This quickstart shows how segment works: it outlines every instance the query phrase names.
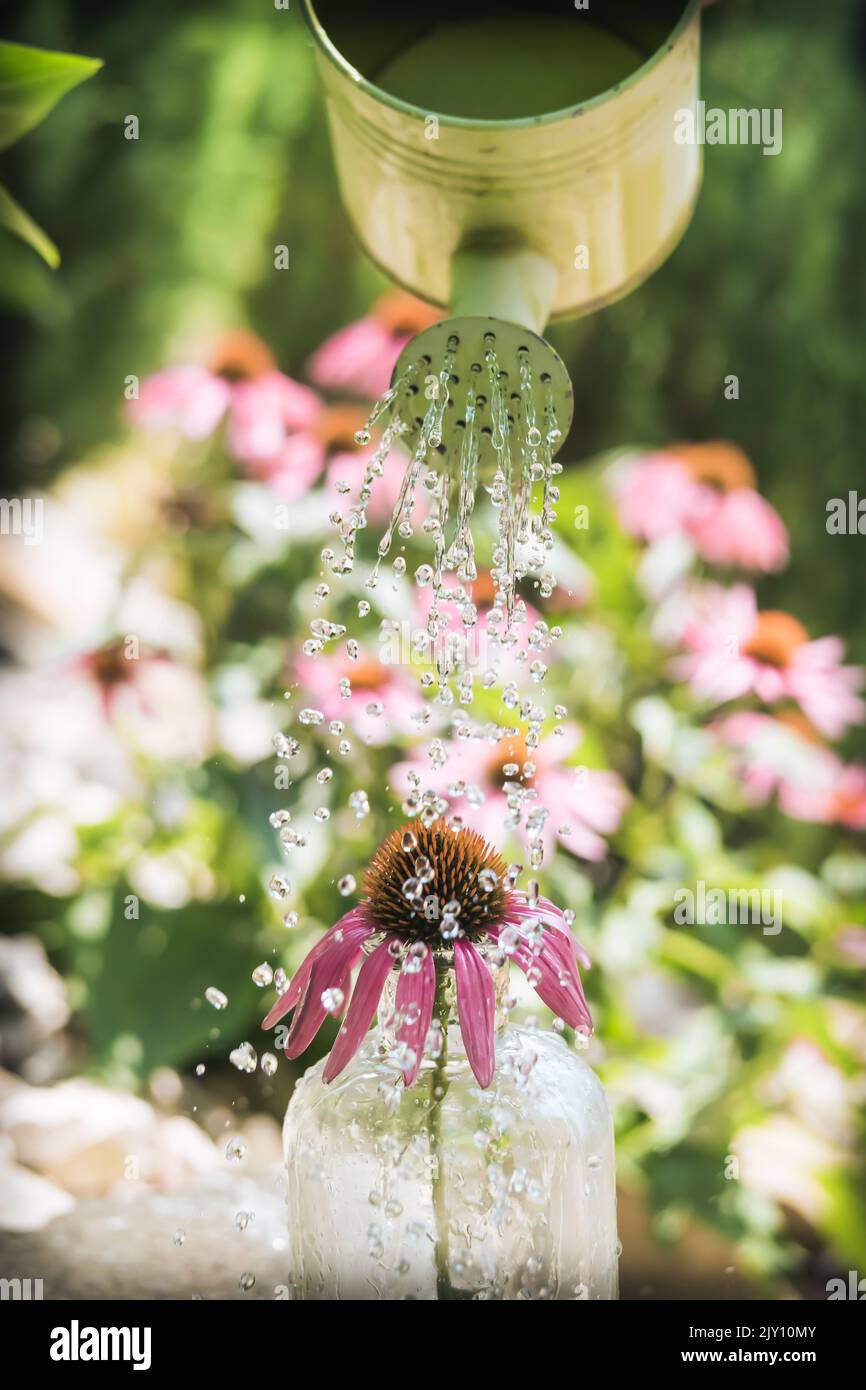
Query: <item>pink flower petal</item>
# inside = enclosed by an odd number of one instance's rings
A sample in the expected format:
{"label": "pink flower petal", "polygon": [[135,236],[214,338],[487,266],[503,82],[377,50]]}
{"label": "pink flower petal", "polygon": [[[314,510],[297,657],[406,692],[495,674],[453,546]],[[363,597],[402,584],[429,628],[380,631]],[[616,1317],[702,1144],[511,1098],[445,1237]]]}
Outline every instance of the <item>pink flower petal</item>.
{"label": "pink flower petal", "polygon": [[767,572],[781,569],[788,560],[789,550],[787,532],[783,522],[769,502],[752,488],[742,487],[721,495],[710,490],[710,505],[690,523],[690,532],[701,556],[712,564],[731,565]]}
{"label": "pink flower petal", "polygon": [[323,1071],[323,1079],[327,1084],[340,1073],[356,1053],[376,1012],[385,981],[395,961],[391,951],[391,938],[375,949],[364,962],[359,973],[349,1008]]}
{"label": "pink flower petal", "polygon": [[350,939],[359,946],[371,932],[372,928],[359,908],[353,908],[334,924],[316,944],[302,961],[286,992],[279,998],[263,1020],[262,1027],[267,1029],[277,1022],[298,1003],[315,962],[335,943],[335,938]]}
{"label": "pink flower petal", "polygon": [[[327,1011],[322,1001],[324,991],[345,986],[346,978],[360,955],[363,936],[350,932],[347,939],[334,944],[314,962],[296,1010],[285,1046],[286,1057],[293,1058],[299,1056],[310,1044],[324,1021]],[[363,934],[370,935],[369,930]]]}
{"label": "pink flower petal", "polygon": [[411,1048],[415,1055],[415,1060],[411,1068],[404,1072],[404,1083],[408,1088],[416,1080],[422,1060],[424,1047],[431,1021],[436,988],[436,973],[432,952],[428,950],[423,959],[421,969],[412,973],[401,971],[398,982],[396,1000],[397,1012],[405,1015],[410,1009],[414,1012],[417,1007],[417,1017],[411,1022],[403,1023],[397,1034],[398,1041]]}
{"label": "pink flower petal", "polygon": [[[535,953],[527,943],[520,943],[510,957],[526,975],[531,969],[540,977],[531,981],[533,988],[548,1008],[573,1028],[592,1029],[592,1020],[575,960],[560,931],[548,930],[543,933],[541,952]],[[491,939],[498,940],[499,928],[489,931]]]}
{"label": "pink flower petal", "polygon": [[511,893],[507,902],[506,915],[508,919],[521,920],[527,918],[539,918],[542,923],[559,932],[575,959],[586,969],[591,968],[591,959],[571,931],[560,908],[547,898],[539,897],[536,907],[531,907],[524,897],[516,893]]}
{"label": "pink flower petal", "polygon": [[405,342],[404,338],[393,335],[387,327],[371,316],[366,316],[335,333],[318,348],[307,362],[306,373],[316,386],[329,390],[344,391],[375,399],[388,388],[393,368]]}
{"label": "pink flower petal", "polygon": [[278,372],[274,371],[237,384],[233,393],[229,432],[229,447],[236,457],[246,461],[267,460],[279,454],[289,432],[310,429],[322,411],[322,403],[315,392]]}
{"label": "pink flower petal", "polygon": [[494,1070],[494,1020],[495,1004],[493,980],[489,970],[475,948],[465,938],[455,941],[454,956],[459,1021],[469,1063],[479,1085],[485,1090],[491,1083]]}
{"label": "pink flower petal", "polygon": [[142,382],[138,400],[130,403],[129,414],[136,424],[152,429],[175,428],[189,438],[204,439],[214,432],[231,401],[231,389],[228,383],[215,376],[202,366],[191,365],[167,368]]}

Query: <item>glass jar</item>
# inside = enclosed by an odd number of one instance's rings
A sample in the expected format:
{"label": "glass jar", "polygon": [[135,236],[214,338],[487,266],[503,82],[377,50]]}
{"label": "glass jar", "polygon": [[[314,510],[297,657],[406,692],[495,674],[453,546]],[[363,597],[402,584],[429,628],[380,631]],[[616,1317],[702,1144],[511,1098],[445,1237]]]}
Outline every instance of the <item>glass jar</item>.
{"label": "glass jar", "polygon": [[[612,1126],[603,1088],[590,1066],[556,1033],[505,1022],[504,1011],[498,1010],[495,1074],[489,1090],[480,1089],[471,1071],[454,1011],[452,984],[442,990],[424,1061],[414,1086],[403,1087],[400,1049],[386,1023],[371,1031],[353,1062],[329,1086],[322,1083],[323,1060],[308,1070],[296,1088],[284,1121],[291,1297],[297,1299],[616,1299],[618,1292],[618,1250],[615,1217],[615,1174]],[[502,1004],[508,967],[497,972],[497,1000]]]}

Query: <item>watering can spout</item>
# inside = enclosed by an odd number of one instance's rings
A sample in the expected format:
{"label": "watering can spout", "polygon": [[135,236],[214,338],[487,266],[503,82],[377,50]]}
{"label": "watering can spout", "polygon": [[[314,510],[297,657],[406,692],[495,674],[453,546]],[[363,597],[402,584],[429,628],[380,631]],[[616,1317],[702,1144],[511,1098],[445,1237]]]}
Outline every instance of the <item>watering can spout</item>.
{"label": "watering can spout", "polygon": [[456,252],[451,263],[450,313],[454,317],[486,315],[523,326],[538,334],[542,333],[548,320],[555,295],[558,273],[553,261],[528,246],[498,245],[495,235],[481,237]]}
{"label": "watering can spout", "polygon": [[[585,314],[609,304],[639,285],[671,252],[690,220],[700,180],[700,148],[675,140],[676,114],[697,102],[700,0],[601,0],[588,12],[551,0],[441,0],[427,13],[398,10],[391,19],[371,22],[353,0],[302,0],[317,47],[341,195],[362,246],[385,273],[406,289],[450,312],[450,318],[413,339],[396,366],[395,383],[410,369],[445,378],[460,393],[480,378],[495,357],[506,412],[548,412],[562,440],[572,415],[572,390],[565,367],[542,335],[547,322]],[[435,427],[460,426],[465,416],[455,406]],[[486,412],[499,408],[479,387],[475,403]]]}

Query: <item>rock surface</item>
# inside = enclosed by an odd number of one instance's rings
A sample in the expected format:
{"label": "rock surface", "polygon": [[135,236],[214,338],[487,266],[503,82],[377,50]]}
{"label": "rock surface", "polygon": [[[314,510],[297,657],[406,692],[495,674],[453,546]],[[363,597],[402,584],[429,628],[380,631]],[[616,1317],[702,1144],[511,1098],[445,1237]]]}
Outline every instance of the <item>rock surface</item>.
{"label": "rock surface", "polygon": [[[36,1231],[0,1234],[0,1268],[5,1278],[42,1279],[44,1299],[277,1299],[286,1297],[286,1232],[283,1176],[278,1168],[267,1176],[245,1177],[235,1173],[215,1174],[182,1190],[169,1193],[146,1192],[132,1201],[114,1198],[79,1202],[73,1210]],[[255,1283],[245,1290],[242,1286],[252,1274]],[[241,1214],[251,1214],[245,1224]]]}

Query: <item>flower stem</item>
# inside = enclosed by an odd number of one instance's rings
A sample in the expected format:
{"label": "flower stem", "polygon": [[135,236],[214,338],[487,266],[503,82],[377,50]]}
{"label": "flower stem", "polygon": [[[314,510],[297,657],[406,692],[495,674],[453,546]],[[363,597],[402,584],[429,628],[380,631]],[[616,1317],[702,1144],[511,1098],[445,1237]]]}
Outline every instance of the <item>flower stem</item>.
{"label": "flower stem", "polygon": [[449,1228],[446,1195],[446,1180],[442,1132],[442,1121],[445,1095],[448,1089],[447,1068],[449,1007],[446,997],[447,973],[443,971],[437,978],[434,1014],[440,1025],[441,1049],[435,1062],[431,1080],[431,1101],[428,1117],[428,1127],[430,1150],[433,1160],[432,1193],[435,1227],[435,1257],[437,1301],[453,1300],[457,1296],[450,1281]]}

